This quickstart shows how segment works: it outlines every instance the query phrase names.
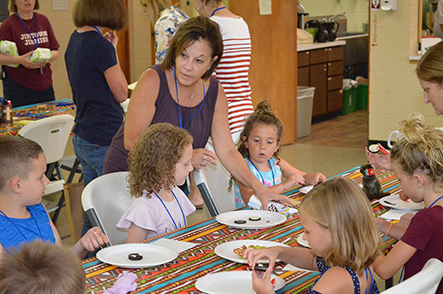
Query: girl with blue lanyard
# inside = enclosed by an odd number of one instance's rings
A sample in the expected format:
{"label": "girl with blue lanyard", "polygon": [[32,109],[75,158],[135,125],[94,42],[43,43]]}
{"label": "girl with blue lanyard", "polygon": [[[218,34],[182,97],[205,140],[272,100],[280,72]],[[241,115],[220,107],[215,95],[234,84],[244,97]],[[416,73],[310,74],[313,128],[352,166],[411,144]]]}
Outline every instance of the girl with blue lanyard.
{"label": "girl with blue lanyard", "polygon": [[373,262],[381,253],[379,249],[380,243],[379,233],[373,221],[372,211],[365,195],[360,187],[350,179],[340,177],[336,177],[313,188],[303,199],[300,206],[300,215],[301,223],[304,229],[303,239],[308,242],[310,249],[298,246],[290,247],[277,246],[259,250],[249,249],[245,251],[244,255],[250,266],[254,267],[258,260],[269,259],[269,266],[264,275],[252,271],[253,290],[260,294],[275,293],[270,278],[277,259],[303,269],[320,272],[320,276],[316,283],[308,289],[307,294],[334,294],[376,294],[380,292],[374,279]]}
{"label": "girl with blue lanyard", "polygon": [[[402,127],[400,131],[404,136],[393,147],[390,154],[391,168],[399,180],[400,186],[411,201],[418,203],[423,201],[425,208],[415,215],[404,233],[399,232],[398,225],[385,224],[378,222],[379,227],[382,232],[400,240],[387,256],[378,258],[374,264],[374,269],[381,278],[386,279],[390,278],[404,266],[405,279],[419,272],[430,258],[436,258],[443,261],[443,252],[442,248],[443,238],[443,132],[433,126],[426,124],[422,115],[416,112],[410,115],[408,119],[401,122]],[[443,286],[441,282],[436,293],[443,293]]]}
{"label": "girl with blue lanyard", "polygon": [[128,229],[127,243],[136,243],[186,226],[186,216],[194,212],[195,208],[179,186],[184,184],[189,172],[193,170],[191,162],[193,151],[192,147],[193,139],[185,129],[166,123],[159,123],[151,126],[141,134],[129,155],[129,185],[133,200],[130,207],[121,218],[117,225],[117,228]]}
{"label": "girl with blue lanyard", "polygon": [[[280,149],[283,126],[281,121],[272,110],[269,101],[262,101],[257,106],[256,110],[247,118],[244,129],[240,135],[241,140],[238,147],[240,153],[244,158],[251,171],[265,187],[269,187],[277,194],[289,189],[296,184],[307,185],[314,185],[326,181],[326,177],[321,173],[307,173],[297,169],[284,160],[277,157]],[[232,180],[234,179],[234,187],[236,206],[238,208],[243,207],[255,193],[241,182],[231,177],[230,187],[232,187]],[[284,176],[284,181],[281,180]]]}

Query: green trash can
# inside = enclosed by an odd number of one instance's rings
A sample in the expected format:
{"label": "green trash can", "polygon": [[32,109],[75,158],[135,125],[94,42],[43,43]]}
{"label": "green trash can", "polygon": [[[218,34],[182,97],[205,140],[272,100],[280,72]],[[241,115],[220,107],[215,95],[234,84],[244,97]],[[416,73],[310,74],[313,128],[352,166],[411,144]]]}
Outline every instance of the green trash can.
{"label": "green trash can", "polygon": [[343,107],[339,113],[338,114],[343,116],[351,113],[355,111],[356,110],[357,92],[357,88],[355,87],[350,87],[352,88],[344,89],[343,92]]}
{"label": "green trash can", "polygon": [[368,85],[366,84],[358,84],[357,89],[357,98],[356,109],[359,110],[363,110],[367,108],[368,102]]}

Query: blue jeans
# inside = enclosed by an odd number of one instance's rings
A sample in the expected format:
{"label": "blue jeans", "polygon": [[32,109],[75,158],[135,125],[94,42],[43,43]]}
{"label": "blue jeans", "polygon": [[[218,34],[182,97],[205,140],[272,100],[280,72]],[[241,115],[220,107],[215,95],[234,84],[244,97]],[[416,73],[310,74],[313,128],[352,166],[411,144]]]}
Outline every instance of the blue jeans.
{"label": "blue jeans", "polygon": [[[75,134],[74,133],[72,140],[75,154],[82,167],[83,177],[85,187],[94,179],[102,175],[103,175],[103,162],[105,154],[109,146],[102,146],[95,144],[90,143],[82,138]],[[81,236],[85,235],[88,230],[92,228],[92,226],[86,215],[85,218],[81,234]],[[89,258],[95,256],[95,252],[93,253],[88,253],[86,258]]]}

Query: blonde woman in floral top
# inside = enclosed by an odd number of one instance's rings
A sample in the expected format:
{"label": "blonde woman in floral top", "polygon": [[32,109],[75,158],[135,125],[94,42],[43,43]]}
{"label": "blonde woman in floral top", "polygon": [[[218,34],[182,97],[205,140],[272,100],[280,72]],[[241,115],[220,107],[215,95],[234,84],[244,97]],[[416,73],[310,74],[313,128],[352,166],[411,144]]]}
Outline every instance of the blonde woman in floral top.
{"label": "blonde woman in floral top", "polygon": [[156,63],[162,63],[171,40],[177,29],[180,24],[189,18],[189,17],[179,10],[178,6],[173,6],[171,0],[140,0],[140,3],[144,8],[154,27],[155,41]]}

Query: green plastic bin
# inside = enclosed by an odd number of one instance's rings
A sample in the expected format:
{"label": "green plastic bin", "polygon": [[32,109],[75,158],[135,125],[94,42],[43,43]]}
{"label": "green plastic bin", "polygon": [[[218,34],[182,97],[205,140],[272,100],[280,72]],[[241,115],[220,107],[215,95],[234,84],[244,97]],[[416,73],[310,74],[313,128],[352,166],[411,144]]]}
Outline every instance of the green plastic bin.
{"label": "green plastic bin", "polygon": [[357,89],[356,87],[352,87],[348,89],[344,89],[343,94],[343,107],[339,113],[339,115],[346,115],[355,111],[356,109],[357,93]]}
{"label": "green plastic bin", "polygon": [[359,110],[363,110],[367,108],[368,102],[368,85],[366,84],[358,84],[357,89],[357,98],[356,109]]}

